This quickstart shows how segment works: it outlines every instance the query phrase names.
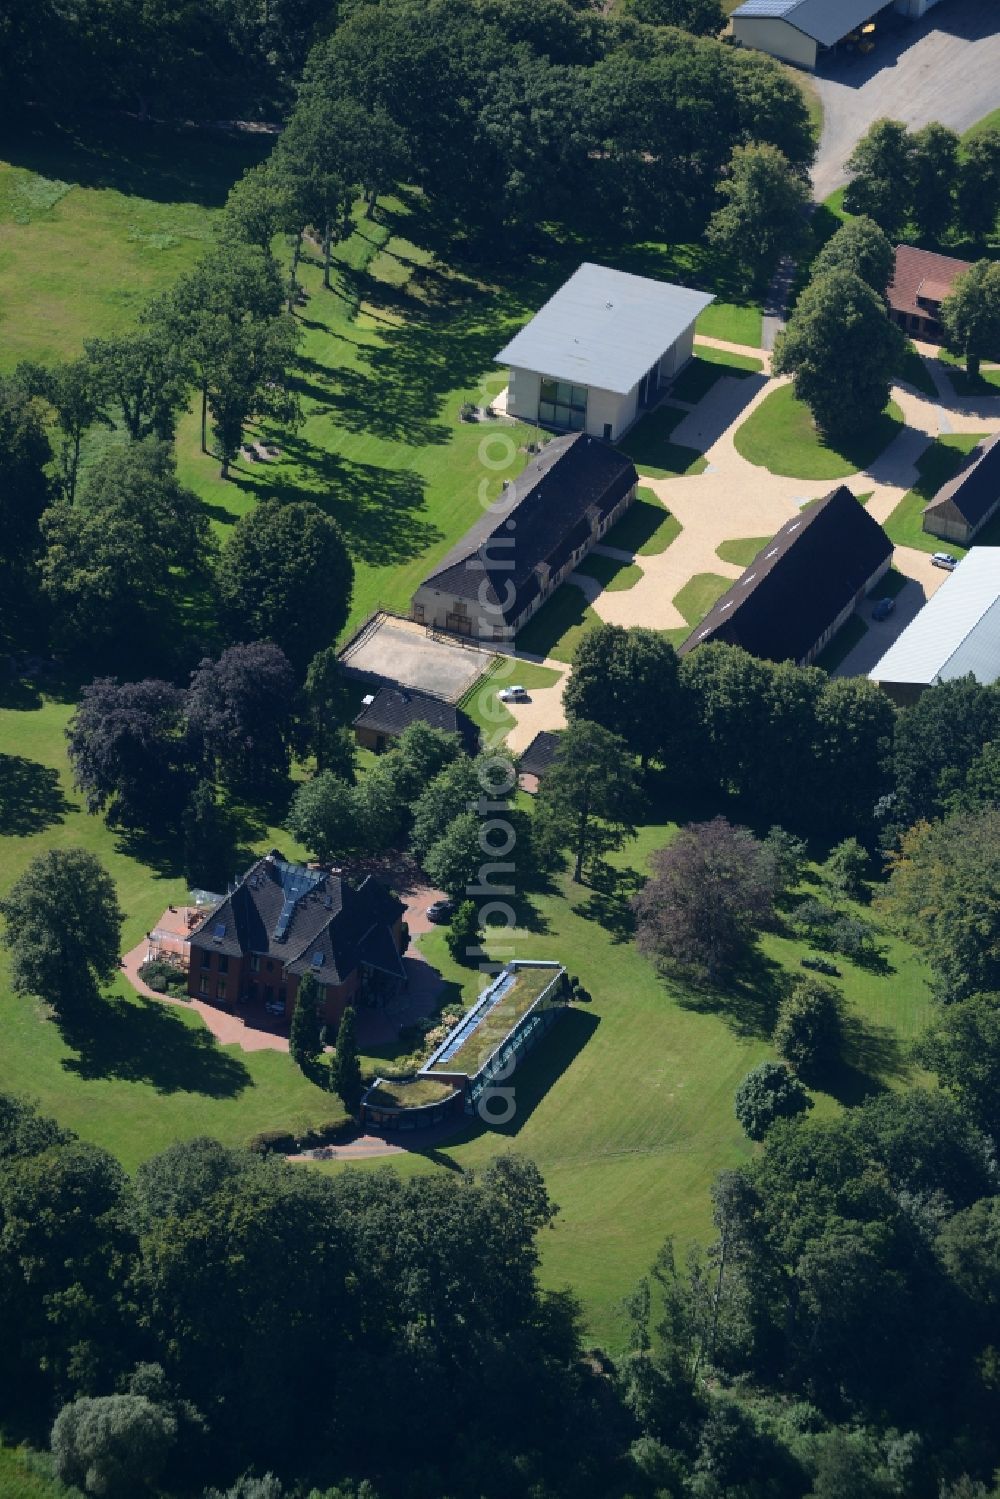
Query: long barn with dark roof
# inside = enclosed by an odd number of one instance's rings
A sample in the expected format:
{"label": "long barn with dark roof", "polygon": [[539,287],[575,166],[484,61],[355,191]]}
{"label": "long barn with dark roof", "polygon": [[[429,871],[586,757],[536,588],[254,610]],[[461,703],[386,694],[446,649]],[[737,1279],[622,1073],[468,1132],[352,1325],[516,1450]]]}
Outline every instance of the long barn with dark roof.
{"label": "long barn with dark roof", "polygon": [[762,659],[810,664],[848,619],[858,603],[874,588],[891,563],[892,544],[882,528],[844,485],[839,487],[785,524],[678,648],[681,656],[712,640],[739,646]]}
{"label": "long barn with dark roof", "polygon": [[554,439],[492,505],[417,590],[412,599],[412,618],[434,629],[485,640],[511,639],[631,504],[636,492],[637,474],[633,463],[604,441],[579,432]]}
{"label": "long barn with dark roof", "polygon": [[311,973],[320,987],[320,1013],[329,1025],[338,1021],[346,1006],[372,989],[405,982],[406,973],[400,954],[403,904],[370,876],[355,888],[337,874],[288,861],[275,849],[252,866],[235,887],[190,934],[188,993],[239,1013],[251,1024],[279,1025],[289,1021],[301,979]]}

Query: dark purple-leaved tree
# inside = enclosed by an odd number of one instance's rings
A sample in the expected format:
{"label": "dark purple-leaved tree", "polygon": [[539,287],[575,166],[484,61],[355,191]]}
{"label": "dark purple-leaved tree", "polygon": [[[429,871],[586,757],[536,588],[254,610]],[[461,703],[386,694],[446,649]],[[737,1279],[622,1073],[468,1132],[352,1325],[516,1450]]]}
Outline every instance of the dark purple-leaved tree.
{"label": "dark purple-leaved tree", "polygon": [[720,815],[709,822],[687,825],[670,844],[652,856],[652,877],[633,902],[637,920],[637,940],[641,949],[659,960],[699,972],[713,983],[741,959],[757,935],[772,919],[775,894],[775,864],[767,849],[748,829],[731,824]]}
{"label": "dark purple-leaved tree", "polygon": [[206,658],[193,675],[188,700],[188,723],[202,751],[205,763],[227,784],[247,790],[266,791],[289,770],[296,684],[293,669],[283,651],[267,641],[229,647],[216,662]]}

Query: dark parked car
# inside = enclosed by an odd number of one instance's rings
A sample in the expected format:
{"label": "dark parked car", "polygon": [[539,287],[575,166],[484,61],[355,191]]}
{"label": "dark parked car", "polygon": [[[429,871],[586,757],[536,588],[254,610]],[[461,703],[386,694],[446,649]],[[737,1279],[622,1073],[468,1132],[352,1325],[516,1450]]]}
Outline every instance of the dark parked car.
{"label": "dark parked car", "polygon": [[434,902],[429,906],[426,913],[428,920],[434,923],[444,923],[454,914],[455,902],[449,899],[442,899]]}
{"label": "dark parked car", "polygon": [[804,956],[800,960],[802,966],[828,976],[840,977],[840,970],[832,963],[824,959],[811,956]]}
{"label": "dark parked car", "polygon": [[872,619],[876,621],[884,621],[891,615],[895,607],[895,600],[890,597],[885,597],[878,600],[874,605],[872,609]]}

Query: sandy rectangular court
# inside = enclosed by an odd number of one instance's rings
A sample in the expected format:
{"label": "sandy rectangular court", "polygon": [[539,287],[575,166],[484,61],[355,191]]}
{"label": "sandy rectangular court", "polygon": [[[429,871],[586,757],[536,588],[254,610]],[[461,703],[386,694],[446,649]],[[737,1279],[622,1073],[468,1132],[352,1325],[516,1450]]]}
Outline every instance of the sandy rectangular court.
{"label": "sandy rectangular court", "polygon": [[341,660],[347,671],[433,694],[450,702],[457,702],[489,666],[495,655],[494,650],[447,640],[438,635],[429,635],[424,626],[401,618],[380,614],[360,631],[341,653]]}

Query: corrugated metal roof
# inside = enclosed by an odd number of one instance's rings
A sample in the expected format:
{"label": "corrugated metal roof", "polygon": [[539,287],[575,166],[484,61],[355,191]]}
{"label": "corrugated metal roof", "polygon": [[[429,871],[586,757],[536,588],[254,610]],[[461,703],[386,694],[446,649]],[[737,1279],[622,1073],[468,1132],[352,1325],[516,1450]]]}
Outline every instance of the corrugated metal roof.
{"label": "corrugated metal roof", "polygon": [[[832,46],[849,32],[865,22],[885,8],[885,3],[880,4],[875,0],[795,0],[779,9],[769,0],[747,0],[733,12],[733,19],[770,17],[782,19],[824,46]],[[768,9],[760,8],[770,5]]]}
{"label": "corrugated metal roof", "polygon": [[738,7],[733,15],[744,18],[781,18],[790,10],[794,9],[800,0],[745,0],[744,4]]}
{"label": "corrugated metal roof", "polygon": [[868,675],[875,682],[925,684],[972,674],[984,685],[1000,680],[1000,547],[975,547],[940,587]]}
{"label": "corrugated metal roof", "polygon": [[710,294],[585,262],[497,356],[497,362],[560,380],[626,394],[715,298]]}

